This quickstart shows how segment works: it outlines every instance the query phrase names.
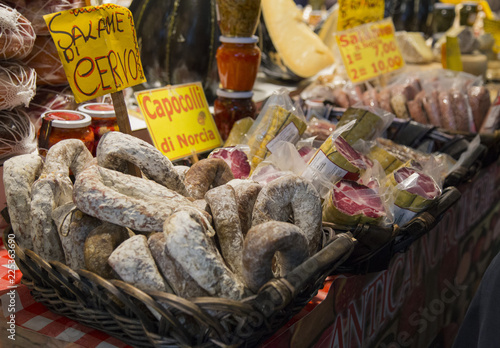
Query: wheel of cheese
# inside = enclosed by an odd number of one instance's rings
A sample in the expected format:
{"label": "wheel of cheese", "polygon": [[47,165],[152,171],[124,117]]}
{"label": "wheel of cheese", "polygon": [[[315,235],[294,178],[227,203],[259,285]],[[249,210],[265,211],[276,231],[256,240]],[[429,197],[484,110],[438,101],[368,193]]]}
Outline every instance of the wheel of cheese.
{"label": "wheel of cheese", "polygon": [[30,54],[25,58],[23,60],[29,67],[34,68],[37,74],[37,85],[59,85],[68,84],[68,83],[63,66],[59,58],[56,47],[51,37],[52,36],[38,36],[35,41],[35,44]]}
{"label": "wheel of cheese", "polygon": [[36,75],[35,70],[13,61],[11,62],[4,62],[0,63],[0,110],[11,110],[16,107],[23,105],[27,108],[36,91]]}
{"label": "wheel of cheese", "polygon": [[0,59],[21,59],[26,57],[32,50],[35,40],[35,32],[30,22],[22,15],[17,11],[3,4],[0,4]]}

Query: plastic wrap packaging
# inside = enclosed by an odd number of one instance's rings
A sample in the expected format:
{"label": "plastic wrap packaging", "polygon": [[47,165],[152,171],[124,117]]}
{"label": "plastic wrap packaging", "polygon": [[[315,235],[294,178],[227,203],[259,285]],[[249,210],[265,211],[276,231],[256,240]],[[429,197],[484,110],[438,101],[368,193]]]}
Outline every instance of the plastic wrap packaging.
{"label": "plastic wrap packaging", "polygon": [[208,158],[219,158],[224,160],[229,166],[232,172],[235,179],[246,179],[250,174],[250,164],[247,157],[246,153],[248,150],[247,146],[238,145],[234,147],[219,148],[214,150],[209,154]]}
{"label": "plastic wrap packaging", "polygon": [[476,131],[479,132],[491,106],[491,99],[489,89],[481,85],[474,85],[467,88],[467,94],[472,113],[473,118]]}
{"label": "plastic wrap packaging", "polygon": [[[309,162],[308,168],[312,168],[320,172],[331,180],[336,182],[335,178],[342,178],[350,180],[357,180],[373,163],[370,159],[353,149],[340,135],[334,139],[330,138],[324,143]],[[328,171],[324,171],[328,168]]]}
{"label": "plastic wrap packaging", "polygon": [[469,102],[467,92],[467,87],[474,82],[475,78],[466,73],[461,73],[454,77],[443,76],[439,77],[438,88],[439,92],[438,99],[441,115],[441,126],[446,129],[467,132],[476,132],[472,111]]}
{"label": "plastic wrap packaging", "polygon": [[356,122],[352,127],[352,128],[342,133],[342,137],[351,145],[362,139],[366,141],[372,140],[382,135],[390,125],[394,119],[395,115],[382,109],[359,105],[361,106],[351,107],[347,109],[337,124],[337,128],[347,124],[354,119]]}
{"label": "plastic wrap packaging", "polygon": [[314,147],[314,143],[315,137],[309,137],[311,138],[301,139],[296,145],[296,147],[299,153],[303,160],[307,163],[313,157],[317,150],[317,149],[318,148]]}
{"label": "plastic wrap packaging", "polygon": [[273,94],[267,101],[258,117],[246,135],[244,144],[249,146],[249,158],[252,170],[270,154],[274,152],[274,148],[278,141],[286,141],[295,144],[308,127],[301,109],[297,109],[290,98],[287,90],[281,89]]}
{"label": "plastic wrap packaging", "polygon": [[44,15],[87,6],[86,1],[84,0],[5,0],[25,16],[31,23],[37,36],[50,35],[48,28],[43,18]]}
{"label": "plastic wrap packaging", "polygon": [[329,193],[323,205],[323,221],[332,222],[337,224],[351,226],[361,224],[380,224],[386,219],[387,215],[385,205],[377,187],[372,188],[353,181],[345,180],[341,180],[335,184],[333,188]]}
{"label": "plastic wrap packaging", "polygon": [[413,100],[418,93],[422,90],[421,83],[420,79],[412,75],[408,75],[399,77],[395,82],[391,83],[390,88],[391,92],[390,105],[394,113],[398,118],[403,119],[409,119],[410,117],[406,104],[408,101]]}
{"label": "plastic wrap packaging", "polygon": [[33,124],[30,121],[29,117],[22,108],[17,108],[9,111],[5,110],[0,112],[0,164],[11,157],[23,154],[28,154],[37,151],[37,146],[35,128]]}
{"label": "plastic wrap packaging", "polygon": [[21,59],[26,57],[31,51],[34,45],[36,34],[29,20],[27,19],[17,11],[5,5],[0,3],[0,59]]}
{"label": "plastic wrap packaging", "polygon": [[227,139],[226,140],[224,146],[227,147],[234,146],[240,144],[244,141],[245,136],[248,131],[253,125],[254,121],[251,117],[246,117],[235,122],[232,127]]}
{"label": "plastic wrap packaging", "polygon": [[50,36],[37,36],[34,47],[30,54],[25,58],[23,60],[27,65],[36,70],[37,76],[37,85],[64,85],[68,83],[63,66],[59,58],[55,44]]}
{"label": "plastic wrap packaging", "polygon": [[325,141],[333,132],[336,128],[336,125],[334,123],[324,119],[313,117],[307,124],[307,128],[304,134],[309,137],[315,137],[319,141]]}
{"label": "plastic wrap packaging", "polygon": [[376,108],[380,108],[380,105],[378,101],[378,95],[376,89],[371,86],[367,84],[367,88],[365,92],[363,92],[362,99],[363,106],[364,105],[370,107]]}
{"label": "plastic wrap packaging", "polygon": [[379,163],[384,171],[386,175],[391,173],[398,168],[403,165],[403,162],[394,155],[390,153],[380,146],[375,143],[370,149],[367,155],[368,158]]}
{"label": "plastic wrap packaging", "polygon": [[275,148],[275,151],[257,166],[250,178],[254,181],[259,182],[262,186],[273,180],[290,173],[297,175],[301,175],[307,167],[307,163],[306,162],[297,149],[292,143],[284,141],[278,141]]}
{"label": "plastic wrap packaging", "polygon": [[435,69],[427,71],[414,73],[396,79],[390,83],[391,95],[391,108],[399,119],[411,119],[423,124],[428,124],[454,131],[473,132],[477,130],[477,126],[482,120],[490,104],[488,99],[489,95],[483,86],[480,78],[466,73],[458,73],[442,69]]}
{"label": "plastic wrap packaging", "polygon": [[496,130],[500,128],[500,100],[497,96],[497,99],[495,103],[490,107],[486,116],[484,119],[480,129],[480,133],[494,133],[495,131]]}
{"label": "plastic wrap packaging", "polygon": [[392,156],[398,159],[400,166],[409,161],[412,161],[423,167],[426,166],[435,167],[435,172],[438,173],[438,176],[444,179],[445,176],[452,171],[453,166],[455,166],[456,162],[451,156],[443,153],[434,153],[430,154],[419,151],[410,147],[398,144],[388,139],[382,138],[378,138],[376,141],[374,146],[380,147]]}
{"label": "plastic wrap packaging", "polygon": [[439,178],[440,172],[431,174],[432,168],[418,168],[411,161],[389,175],[388,185],[392,188],[394,199],[394,222],[399,225],[403,225],[410,220],[417,214],[427,209],[441,193],[441,187],[434,178]]}
{"label": "plastic wrap packaging", "polygon": [[7,61],[3,62],[0,62],[0,110],[11,110],[16,107],[22,105],[27,107],[34,96],[36,92],[36,75],[35,70],[14,61]]}
{"label": "plastic wrap packaging", "polygon": [[[303,171],[302,176],[311,182],[320,193],[323,193],[330,188],[331,184],[336,182],[350,174],[354,175],[359,172],[359,169],[362,165],[360,158],[355,150],[353,155],[349,155],[350,161],[346,159],[337,148],[337,141],[340,137],[340,135],[351,129],[355,125],[356,121],[352,119],[350,122],[338,128],[326,139],[307,164],[307,168]],[[342,139],[338,142],[342,148],[342,153],[352,154],[351,148],[345,140]],[[325,183],[327,183],[326,188],[321,186]],[[353,165],[351,162],[355,163],[357,166]]]}

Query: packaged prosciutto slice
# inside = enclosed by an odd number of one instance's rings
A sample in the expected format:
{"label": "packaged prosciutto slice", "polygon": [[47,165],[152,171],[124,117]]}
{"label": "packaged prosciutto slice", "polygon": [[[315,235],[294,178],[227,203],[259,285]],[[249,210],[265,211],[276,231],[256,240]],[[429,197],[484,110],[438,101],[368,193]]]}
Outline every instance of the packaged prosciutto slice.
{"label": "packaged prosciutto slice", "polygon": [[329,193],[323,207],[323,220],[325,221],[347,226],[361,224],[379,224],[387,215],[384,203],[376,188],[371,188],[367,186],[359,184],[353,181],[341,180],[335,184],[333,188]]}
{"label": "packaged prosciutto slice", "polygon": [[426,174],[421,170],[409,165],[402,167],[390,174],[388,183],[392,186],[394,198],[394,223],[402,225],[409,221],[417,214],[427,209],[441,193],[441,188],[431,175]]}

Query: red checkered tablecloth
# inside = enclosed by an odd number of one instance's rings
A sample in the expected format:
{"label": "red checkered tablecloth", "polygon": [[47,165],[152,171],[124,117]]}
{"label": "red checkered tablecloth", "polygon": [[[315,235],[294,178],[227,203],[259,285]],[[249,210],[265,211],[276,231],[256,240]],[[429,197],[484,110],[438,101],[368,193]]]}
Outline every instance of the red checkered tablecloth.
{"label": "red checkered tablecloth", "polygon": [[8,323],[13,313],[16,326],[31,330],[43,335],[57,339],[64,342],[73,343],[89,348],[129,348],[130,346],[107,334],[80,324],[72,320],[49,311],[44,305],[36,302],[31,295],[29,289],[20,283],[22,275],[13,262],[0,239],[0,300],[2,308],[2,313]]}

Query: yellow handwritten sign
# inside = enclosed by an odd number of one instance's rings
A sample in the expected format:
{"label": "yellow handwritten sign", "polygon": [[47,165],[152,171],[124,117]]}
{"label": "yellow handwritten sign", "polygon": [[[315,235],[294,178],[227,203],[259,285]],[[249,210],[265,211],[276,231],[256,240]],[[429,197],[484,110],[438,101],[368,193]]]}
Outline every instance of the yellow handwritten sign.
{"label": "yellow handwritten sign", "polygon": [[132,14],[127,8],[110,4],[81,8],[45,15],[44,18],[55,43],[68,80],[77,102],[83,102],[110,93],[120,91],[127,87],[136,85],[146,81],[141,63]]}
{"label": "yellow handwritten sign", "polygon": [[384,16],[385,6],[385,0],[338,0],[339,8],[337,30],[341,31],[355,27],[364,24],[382,20]]}
{"label": "yellow handwritten sign", "polygon": [[193,150],[198,153],[204,152],[213,149],[222,145],[222,141],[208,106],[201,83],[188,84],[173,86],[138,92],[135,95],[142,112],[152,139],[156,147],[172,161],[181,158],[191,155]]}
{"label": "yellow handwritten sign", "polygon": [[385,19],[378,22],[365,24],[336,34],[336,39],[339,50],[349,78],[354,83],[372,79],[386,73],[402,68],[404,65],[404,61],[394,36],[395,31],[392,19]]}

